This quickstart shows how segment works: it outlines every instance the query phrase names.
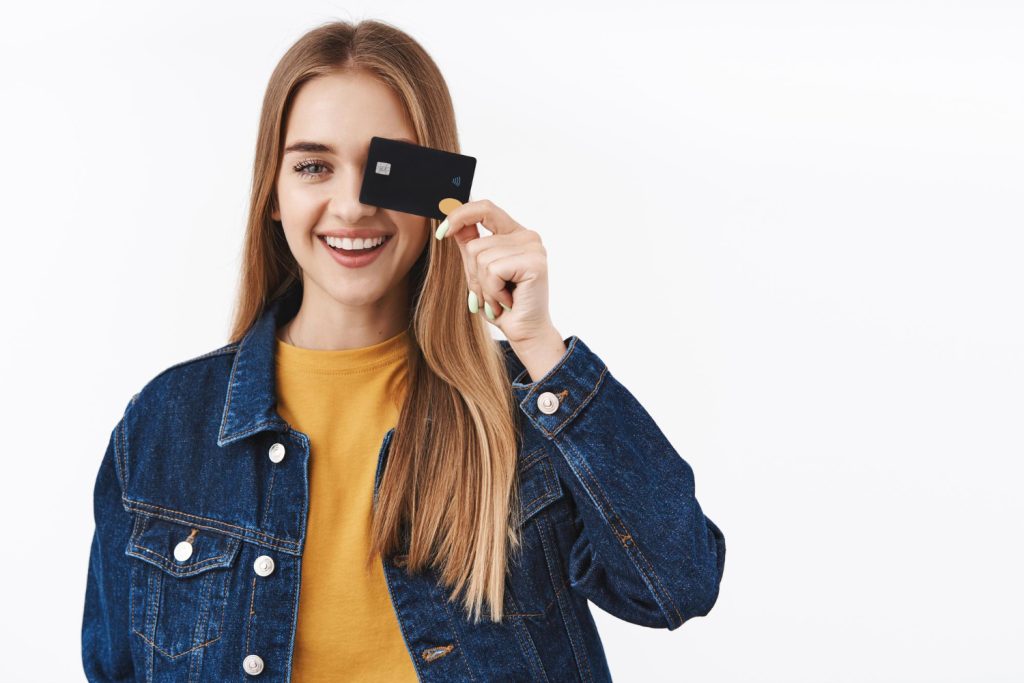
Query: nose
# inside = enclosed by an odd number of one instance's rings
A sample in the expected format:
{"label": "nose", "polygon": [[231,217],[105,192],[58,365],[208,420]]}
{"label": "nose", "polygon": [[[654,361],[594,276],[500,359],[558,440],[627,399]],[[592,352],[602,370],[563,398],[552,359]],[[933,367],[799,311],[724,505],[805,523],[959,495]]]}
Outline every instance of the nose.
{"label": "nose", "polygon": [[340,172],[336,172],[336,181],[332,190],[328,209],[333,216],[346,225],[356,225],[365,216],[371,216],[376,210],[376,206],[360,203],[359,198],[363,175],[363,167],[350,164],[345,164]]}

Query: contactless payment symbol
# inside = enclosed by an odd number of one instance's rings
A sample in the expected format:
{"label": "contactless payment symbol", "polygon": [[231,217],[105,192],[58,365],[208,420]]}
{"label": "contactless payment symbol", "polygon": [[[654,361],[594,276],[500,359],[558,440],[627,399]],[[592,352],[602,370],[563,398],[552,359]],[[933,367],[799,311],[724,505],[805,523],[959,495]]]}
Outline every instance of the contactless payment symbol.
{"label": "contactless payment symbol", "polygon": [[382,175],[389,175],[390,173],[391,164],[387,162],[379,161],[376,164],[375,173]]}

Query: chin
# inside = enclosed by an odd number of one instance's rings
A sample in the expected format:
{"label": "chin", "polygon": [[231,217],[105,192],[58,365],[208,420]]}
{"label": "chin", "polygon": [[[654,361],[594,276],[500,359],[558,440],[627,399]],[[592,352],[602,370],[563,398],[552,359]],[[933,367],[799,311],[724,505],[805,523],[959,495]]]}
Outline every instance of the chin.
{"label": "chin", "polygon": [[383,296],[386,288],[383,284],[367,289],[365,285],[361,284],[346,285],[342,283],[335,283],[326,290],[330,297],[338,303],[347,306],[355,307],[371,305],[380,300]]}

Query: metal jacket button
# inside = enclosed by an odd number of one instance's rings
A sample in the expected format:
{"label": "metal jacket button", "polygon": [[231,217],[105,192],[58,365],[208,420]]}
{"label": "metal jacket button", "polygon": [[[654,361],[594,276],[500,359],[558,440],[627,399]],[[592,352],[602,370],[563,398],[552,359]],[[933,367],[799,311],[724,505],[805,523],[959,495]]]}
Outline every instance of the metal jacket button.
{"label": "metal jacket button", "polygon": [[283,444],[279,443],[274,443],[269,450],[269,457],[272,462],[279,463],[283,460],[285,453],[285,448]]}
{"label": "metal jacket button", "polygon": [[183,562],[189,559],[193,552],[193,547],[191,543],[187,541],[181,541],[174,547],[174,558],[180,562]]}
{"label": "metal jacket button", "polygon": [[546,414],[552,414],[556,412],[559,406],[559,401],[557,396],[551,392],[542,392],[537,399],[537,404],[540,411]]}
{"label": "metal jacket button", "polygon": [[258,675],[263,671],[264,665],[263,660],[257,655],[253,654],[247,656],[243,661],[243,668],[247,674],[254,675]]}
{"label": "metal jacket button", "polygon": [[271,557],[264,555],[257,557],[254,563],[254,569],[257,574],[262,577],[268,576],[274,571],[275,565],[274,561]]}

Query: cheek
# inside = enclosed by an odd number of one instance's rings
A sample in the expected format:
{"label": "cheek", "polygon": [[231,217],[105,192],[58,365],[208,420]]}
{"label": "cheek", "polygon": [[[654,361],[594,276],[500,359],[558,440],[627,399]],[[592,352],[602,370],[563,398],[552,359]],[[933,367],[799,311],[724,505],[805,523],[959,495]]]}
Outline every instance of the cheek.
{"label": "cheek", "polygon": [[393,220],[405,245],[405,248],[418,254],[427,243],[427,239],[430,235],[430,229],[429,220],[423,217],[402,213],[394,213]]}
{"label": "cheek", "polygon": [[282,216],[294,223],[305,223],[315,218],[325,201],[318,192],[297,182],[281,181],[278,185],[277,194]]}

